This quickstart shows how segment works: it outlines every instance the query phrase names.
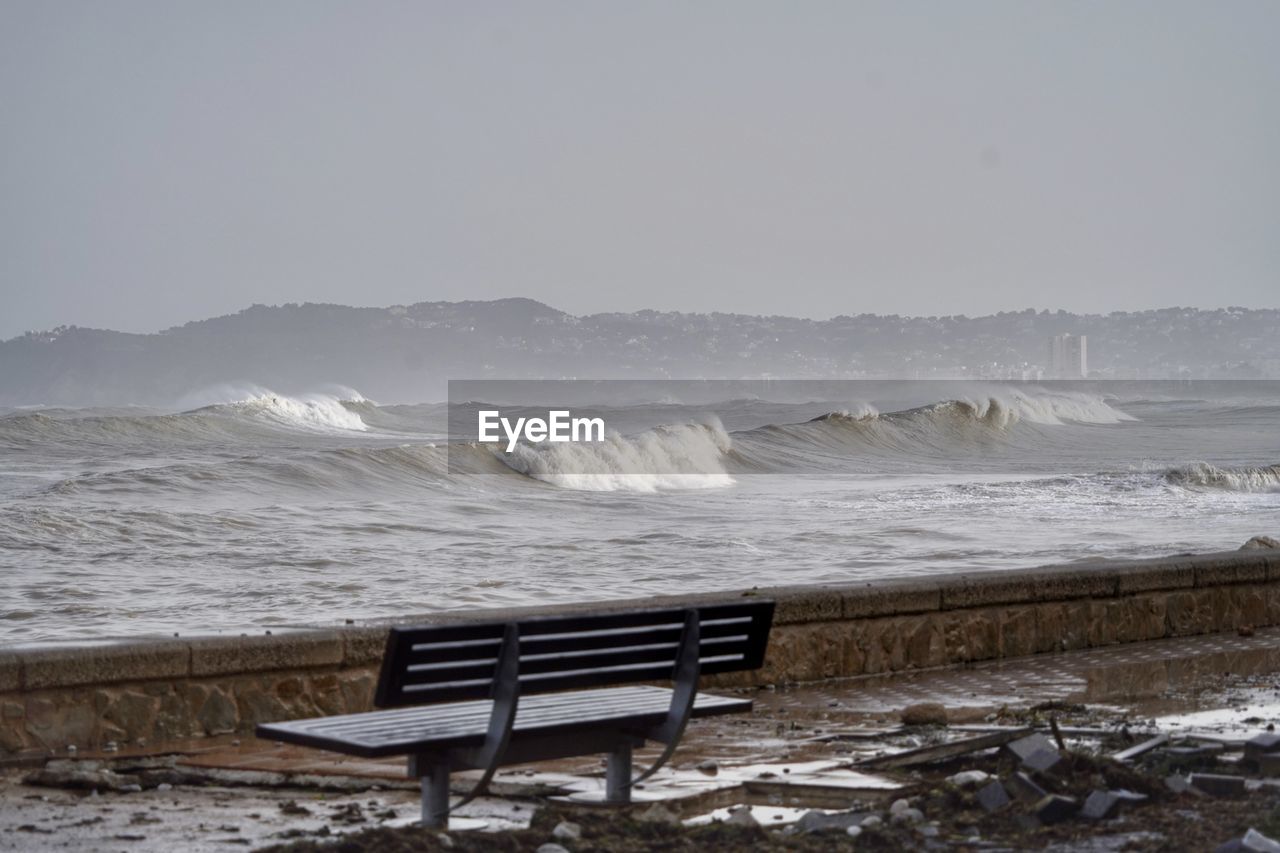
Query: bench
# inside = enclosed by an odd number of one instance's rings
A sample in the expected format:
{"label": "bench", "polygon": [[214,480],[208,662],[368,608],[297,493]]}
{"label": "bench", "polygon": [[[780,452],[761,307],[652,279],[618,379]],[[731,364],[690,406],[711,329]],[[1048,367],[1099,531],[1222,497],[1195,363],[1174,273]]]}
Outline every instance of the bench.
{"label": "bench", "polygon": [[[675,609],[649,609],[519,620],[391,629],[374,702],[379,711],[258,725],[258,737],[364,757],[408,756],[409,776],[421,779],[423,825],[445,827],[449,813],[483,792],[499,766],[598,753],[606,754],[605,801],[629,803],[631,787],[651,775],[669,759],[691,718],[750,711],[752,701],[697,692],[698,676],[761,668],[775,606],[770,600]],[[480,780],[461,801],[449,806],[449,773],[466,769],[483,770]],[[633,777],[632,751],[649,739],[666,745],[655,764]],[[672,688],[637,683],[674,681]]]}

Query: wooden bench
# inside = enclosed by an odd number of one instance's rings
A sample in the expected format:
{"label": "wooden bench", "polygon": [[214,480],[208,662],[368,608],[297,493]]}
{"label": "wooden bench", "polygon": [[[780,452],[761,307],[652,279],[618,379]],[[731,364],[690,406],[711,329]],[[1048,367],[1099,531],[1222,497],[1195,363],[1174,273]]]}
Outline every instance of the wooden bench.
{"label": "wooden bench", "polygon": [[[772,600],[677,609],[650,609],[522,620],[391,629],[375,699],[379,711],[259,725],[258,737],[367,757],[408,755],[409,776],[421,778],[423,825],[446,827],[448,813],[483,792],[499,766],[596,753],[608,754],[605,801],[628,803],[632,786],[660,768],[672,754],[690,718],[750,711],[750,699],[721,697],[696,691],[699,675],[758,669],[763,662],[774,609]],[[449,806],[449,773],[462,769],[483,769],[480,781],[459,803]],[[656,763],[633,778],[631,752],[648,739],[666,745]],[[673,688],[635,684],[673,680]]]}

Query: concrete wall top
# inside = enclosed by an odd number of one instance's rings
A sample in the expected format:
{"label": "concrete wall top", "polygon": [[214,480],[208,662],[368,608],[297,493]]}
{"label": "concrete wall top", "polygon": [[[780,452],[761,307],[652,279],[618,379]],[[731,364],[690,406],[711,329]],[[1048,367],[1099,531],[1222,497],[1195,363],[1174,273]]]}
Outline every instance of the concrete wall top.
{"label": "concrete wall top", "polygon": [[0,692],[160,679],[210,676],[334,666],[359,666],[381,661],[388,627],[395,624],[452,624],[469,621],[505,621],[520,618],[647,607],[676,607],[749,598],[769,598],[777,601],[775,624],[836,621],[965,608],[1087,598],[1109,598],[1153,591],[1280,581],[1280,551],[1265,549],[1133,560],[1085,562],[1028,569],[958,573],[941,576],[825,585],[795,586],[532,607],[442,612],[383,620],[342,628],[273,630],[271,634],[255,635],[22,643],[0,647]]}

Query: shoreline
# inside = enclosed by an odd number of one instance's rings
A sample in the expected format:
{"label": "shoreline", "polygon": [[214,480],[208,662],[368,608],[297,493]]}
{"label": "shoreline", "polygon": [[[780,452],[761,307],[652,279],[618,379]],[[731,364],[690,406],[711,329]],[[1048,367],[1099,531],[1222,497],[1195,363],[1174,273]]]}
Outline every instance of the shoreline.
{"label": "shoreline", "polygon": [[369,710],[388,627],[394,624],[441,624],[649,606],[669,607],[754,597],[775,599],[777,608],[765,666],[757,672],[705,678],[709,687],[746,688],[902,671],[1280,624],[1280,549],[1259,549],[957,574],[922,579],[780,587],[547,606],[457,611],[408,616],[331,629],[290,629],[259,635],[37,642],[0,646],[0,763],[25,762],[84,749],[127,748],[165,741],[249,731],[260,722]]}

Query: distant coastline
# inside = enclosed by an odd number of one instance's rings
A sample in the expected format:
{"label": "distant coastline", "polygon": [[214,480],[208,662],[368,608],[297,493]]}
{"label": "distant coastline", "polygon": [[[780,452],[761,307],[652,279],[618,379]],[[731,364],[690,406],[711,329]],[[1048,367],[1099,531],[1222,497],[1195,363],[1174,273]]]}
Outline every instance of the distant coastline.
{"label": "distant coastline", "polygon": [[65,326],[0,342],[0,406],[172,405],[195,390],[224,382],[250,382],[286,392],[336,385],[351,387],[382,403],[442,399],[448,378],[814,378],[1021,379],[1046,365],[1046,341],[1059,334],[1087,335],[1090,379],[1280,379],[1280,309],[1168,309],[1100,315],[1028,310],[977,317],[850,314],[822,320],[736,314],[644,311],[574,316],[527,298],[489,301],[429,302],[383,308],[360,308],[329,304],[255,305],[236,314],[193,322],[147,335]]}

